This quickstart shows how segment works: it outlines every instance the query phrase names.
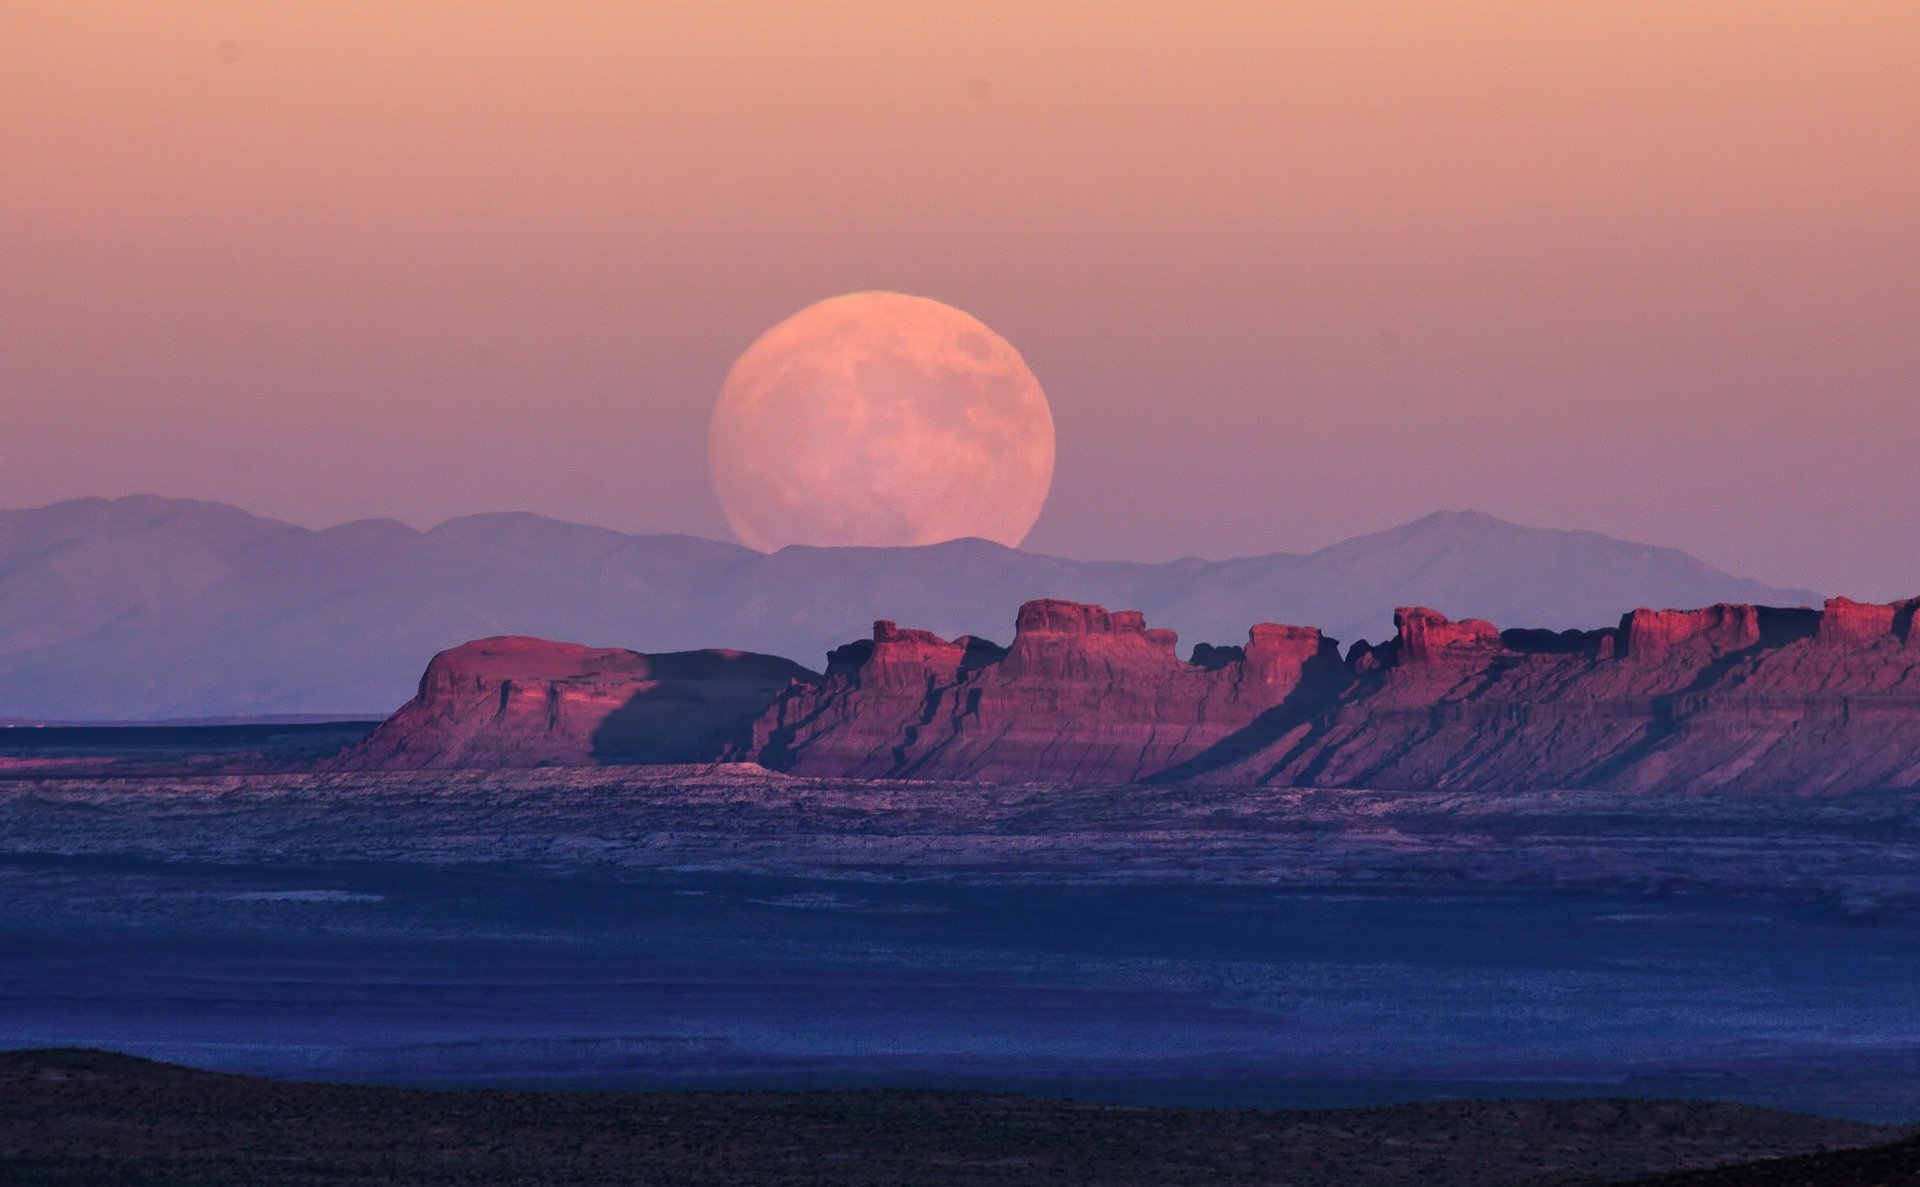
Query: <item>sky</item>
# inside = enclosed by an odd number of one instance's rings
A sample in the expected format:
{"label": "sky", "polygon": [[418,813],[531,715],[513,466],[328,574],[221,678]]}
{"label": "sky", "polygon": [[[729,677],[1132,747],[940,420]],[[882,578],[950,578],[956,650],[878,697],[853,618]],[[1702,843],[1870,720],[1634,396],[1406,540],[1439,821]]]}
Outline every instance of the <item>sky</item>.
{"label": "sky", "polygon": [[983,3],[246,3],[5,0],[0,33],[0,507],[141,491],[218,500],[314,526],[378,516],[425,526],[468,512],[523,510],[630,530],[729,535],[707,477],[707,417],[730,364],[763,330],[817,299],[868,288],[919,293],[966,309],[1018,346],[1051,400],[1059,447],[1052,495],[1026,546],[1077,558],[1217,557],[1316,547],[1447,507],[1673,545],[1746,576],[1868,597],[1920,594],[1920,4],[1845,0],[1556,3]]}

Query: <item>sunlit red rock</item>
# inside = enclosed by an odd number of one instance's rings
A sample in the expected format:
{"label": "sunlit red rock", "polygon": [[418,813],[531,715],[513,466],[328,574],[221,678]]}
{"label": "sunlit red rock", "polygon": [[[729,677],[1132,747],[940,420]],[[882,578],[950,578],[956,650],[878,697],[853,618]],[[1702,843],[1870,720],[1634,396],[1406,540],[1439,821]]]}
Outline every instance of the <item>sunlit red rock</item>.
{"label": "sunlit red rock", "polygon": [[[487,640],[437,658],[416,699],[355,753],[362,765],[450,765],[457,762],[635,761],[660,752],[683,758],[751,757],[776,769],[827,776],[1099,782],[1170,780],[1473,791],[1590,787],[1669,792],[1728,791],[1797,794],[1920,788],[1920,646],[1913,645],[1915,601],[1876,606],[1835,599],[1821,610],[1724,604],[1693,610],[1634,610],[1616,626],[1587,631],[1506,630],[1412,606],[1399,612],[1395,639],[1347,654],[1312,627],[1257,623],[1243,644],[1202,644],[1184,661],[1171,632],[1148,627],[1140,613],[1046,598],[1021,606],[1009,648],[876,622],[873,637],[835,650],[821,678],[768,658],[716,652],[657,658],[521,640]],[[614,705],[625,705],[635,728],[623,752],[601,742]],[[757,701],[763,709],[748,734],[742,722]]]}
{"label": "sunlit red rock", "polygon": [[832,670],[822,686],[793,689],[760,726],[764,761],[800,773],[1024,779],[1135,779],[1161,776],[1224,742],[1303,689],[1324,695],[1348,680],[1334,644],[1314,629],[1260,624],[1242,647],[1203,646],[1200,663],[1181,660],[1174,632],[1148,627],[1140,613],[1043,598],[1020,607],[1013,641],[1002,657],[970,642],[977,661],[956,666],[937,639],[918,645],[914,680],[900,681],[879,635],[898,632],[890,623],[878,624],[872,650],[860,666]]}
{"label": "sunlit red rock", "polygon": [[1658,660],[1678,648],[1694,646],[1719,654],[1744,650],[1759,643],[1759,608],[1751,605],[1720,604],[1695,610],[1669,610],[1636,609],[1626,616],[1622,625],[1626,655],[1637,660]]}
{"label": "sunlit red rock", "polygon": [[1501,648],[1500,632],[1492,624],[1478,619],[1469,619],[1453,622],[1437,612],[1423,607],[1403,607],[1396,610],[1394,617],[1401,661],[1407,663],[1427,663],[1457,661],[1474,662],[1482,653]]}
{"label": "sunlit red rock", "polygon": [[745,755],[753,723],[795,679],[811,679],[813,674],[783,658],[716,649],[653,655],[521,637],[496,637],[471,642],[436,655],[422,678],[418,694],[362,742],[333,761],[338,769],[405,769],[463,767],[523,767],[608,762],[698,762]]}
{"label": "sunlit red rock", "polygon": [[1827,599],[1819,622],[1818,637],[1823,643],[1834,646],[1896,645],[1903,639],[1910,641],[1915,601],[1886,604],[1859,603],[1843,597]]}

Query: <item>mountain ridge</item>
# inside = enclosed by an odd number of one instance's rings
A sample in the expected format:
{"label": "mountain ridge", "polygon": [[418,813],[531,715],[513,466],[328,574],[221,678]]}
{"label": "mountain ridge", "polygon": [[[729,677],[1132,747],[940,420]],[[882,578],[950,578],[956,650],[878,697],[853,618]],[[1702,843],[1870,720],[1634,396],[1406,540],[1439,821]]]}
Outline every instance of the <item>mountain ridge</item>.
{"label": "mountain ridge", "polygon": [[1717,602],[1817,603],[1815,591],[1780,589],[1725,573],[1676,551],[1584,532],[1524,527],[1477,512],[1446,512],[1314,550],[1211,561],[1075,561],[968,539],[910,549],[790,547],[771,554],[691,535],[636,535],[519,512],[478,513],[420,530],[391,519],[365,519],[314,530],[217,503],[145,495],[75,500],[0,514],[0,718],[95,720],[302,714],[382,715],[407,698],[429,657],[471,638],[526,634],[657,653],[729,646],[788,657],[807,667],[878,618],[899,618],[947,636],[1003,634],[1005,607],[1043,596],[1139,607],[1192,643],[1238,639],[1249,621],[1316,621],[1342,641],[1389,636],[1393,606],[1423,603],[1451,613],[1565,628],[1610,619],[1638,604],[1699,605]]}

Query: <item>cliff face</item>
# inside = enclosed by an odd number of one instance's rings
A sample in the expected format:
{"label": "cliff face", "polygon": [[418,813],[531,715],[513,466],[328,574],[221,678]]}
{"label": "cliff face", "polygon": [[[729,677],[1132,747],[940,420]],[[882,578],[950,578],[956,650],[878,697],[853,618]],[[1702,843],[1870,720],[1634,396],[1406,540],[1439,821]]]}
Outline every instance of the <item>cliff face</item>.
{"label": "cliff face", "polygon": [[498,637],[474,641],[438,654],[428,666],[417,695],[367,738],[330,762],[333,769],[412,769],[465,767],[523,767],[632,762],[700,762],[744,756],[755,722],[794,680],[815,680],[814,674],[785,659],[736,651],[708,650],[653,655],[520,637]]}
{"label": "cliff face", "polygon": [[1138,614],[1052,601],[1023,606],[1006,657],[965,664],[946,659],[958,645],[921,635],[917,652],[890,651],[877,639],[863,661],[851,653],[820,685],[794,687],[755,729],[761,761],[805,774],[1079,781],[1165,780],[1486,791],[1587,787],[1673,792],[1821,793],[1920,786],[1920,640],[1913,602],[1874,607],[1835,599],[1820,611],[1731,605],[1684,611],[1636,609],[1614,627],[1591,631],[1500,630],[1478,619],[1454,622],[1424,607],[1399,610],[1394,640],[1339,658],[1332,643],[1310,628],[1256,625],[1244,647],[1202,646],[1183,663],[1169,633],[1148,629]]}
{"label": "cliff face", "polygon": [[1920,787],[1920,601],[1870,606],[1835,598],[1819,611],[1724,604],[1693,610],[1633,610],[1612,627],[1586,631],[1506,630],[1412,606],[1397,611],[1395,638],[1342,655],[1314,628],[1257,623],[1241,645],[1201,645],[1182,661],[1173,632],[1148,627],[1140,613],[1048,599],[1021,606],[1011,647],[877,623],[871,638],[835,650],[822,677],[770,657],[716,651],[652,657],[521,639],[482,640],[436,657],[416,698],[338,764],[352,768],[755,759],[774,769],[815,776],[1098,782],[1169,781],[1477,791],[1596,787],[1646,791],[1816,794]]}
{"label": "cliff face", "polygon": [[867,661],[832,666],[822,685],[791,690],[755,730],[762,762],[805,774],[1024,780],[1137,780],[1161,774],[1220,746],[1270,710],[1287,703],[1324,703],[1349,680],[1333,644],[1314,629],[1257,624],[1243,648],[1207,647],[1199,664],[1179,660],[1174,632],[1147,628],[1140,613],[1046,599],[1020,608],[1013,645],[997,657],[989,646],[965,640],[978,661],[956,664],[948,657],[960,645],[920,634],[911,650],[889,645],[893,624],[879,622]]}

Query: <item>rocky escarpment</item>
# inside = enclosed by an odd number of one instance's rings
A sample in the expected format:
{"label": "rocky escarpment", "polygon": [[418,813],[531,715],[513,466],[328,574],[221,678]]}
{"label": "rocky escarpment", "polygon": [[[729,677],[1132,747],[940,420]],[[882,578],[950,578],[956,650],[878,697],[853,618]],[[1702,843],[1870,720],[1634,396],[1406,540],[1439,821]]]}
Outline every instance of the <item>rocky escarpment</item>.
{"label": "rocky escarpment", "polygon": [[713,761],[745,755],[755,722],[795,680],[813,681],[816,675],[783,658],[736,651],[706,650],[653,655],[521,637],[498,637],[474,641],[438,654],[428,666],[416,696],[364,740],[331,761],[333,769],[407,769]]}
{"label": "rocky escarpment", "polygon": [[1693,610],[1635,610],[1613,627],[1590,631],[1501,630],[1480,620],[1453,621],[1424,607],[1398,611],[1395,638],[1376,648],[1357,643],[1344,658],[1313,629],[1259,624],[1243,647],[1201,645],[1183,662],[1169,633],[1148,629],[1139,615],[1049,600],[1024,606],[1006,656],[969,665],[935,660],[957,646],[917,632],[912,648],[891,650],[877,638],[863,663],[850,654],[818,685],[794,686],[755,728],[761,761],[800,773],[939,778],[1204,781],[1308,786],[1501,790],[1590,787],[1676,792],[1822,793],[1920,786],[1920,639],[1912,602],[1875,606],[1834,599],[1822,610],[1720,605]]}
{"label": "rocky escarpment", "polygon": [[1875,606],[1834,598],[1820,610],[1725,604],[1690,610],[1634,610],[1613,626],[1587,631],[1506,630],[1412,606],[1396,612],[1396,636],[1377,646],[1357,642],[1345,655],[1315,628],[1257,623],[1243,644],[1200,644],[1183,660],[1172,632],[1148,627],[1140,613],[1049,599],[1021,606],[1011,646],[876,623],[872,638],[835,649],[821,677],[771,657],[715,652],[650,657],[523,640],[485,640],[437,657],[414,701],[340,762],[351,767],[396,767],[752,759],[777,770],[820,776],[1100,782],[1161,781],[1486,791],[1568,788],[1816,794],[1920,787],[1920,600]]}
{"label": "rocky escarpment", "polygon": [[[1229,741],[1272,709],[1291,704],[1302,714],[1327,703],[1349,679],[1335,646],[1315,629],[1259,624],[1242,647],[1206,647],[1198,664],[1178,658],[1174,632],[1148,628],[1140,613],[1043,599],[1020,608],[1013,645],[1005,651],[971,640],[950,644],[924,632],[901,632],[891,622],[878,623],[870,652],[845,654],[818,686],[793,688],[755,729],[761,762],[797,773],[992,779],[1136,780],[1167,773]],[[956,648],[975,659],[955,661]]]}
{"label": "rocky escarpment", "polygon": [[1819,792],[1915,786],[1920,779],[1920,652],[1891,629],[1868,637],[1822,629],[1825,612],[1728,605],[1689,611],[1636,610],[1608,631],[1553,633],[1519,631],[1492,634],[1480,623],[1458,632],[1429,610],[1401,611],[1396,635],[1332,713],[1273,724],[1277,736],[1248,759],[1217,773],[1235,781],[1331,786],[1426,787],[1484,790],[1590,787],[1671,791]]}

